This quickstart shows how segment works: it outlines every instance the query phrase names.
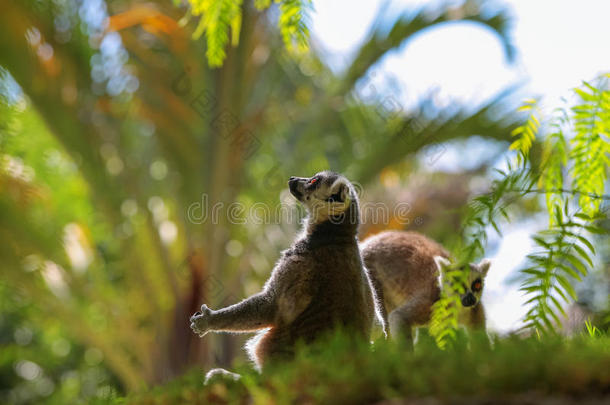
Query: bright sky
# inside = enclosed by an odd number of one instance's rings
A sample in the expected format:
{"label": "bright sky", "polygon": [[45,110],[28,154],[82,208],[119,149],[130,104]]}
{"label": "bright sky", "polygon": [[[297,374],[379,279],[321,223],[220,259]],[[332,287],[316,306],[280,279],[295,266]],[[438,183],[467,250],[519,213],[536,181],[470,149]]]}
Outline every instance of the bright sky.
{"label": "bright sky", "polygon": [[[575,0],[495,1],[491,5],[506,5],[514,19],[512,37],[517,53],[514,64],[508,64],[499,41],[490,30],[474,23],[455,23],[424,32],[389,55],[371,69],[374,79],[383,83],[381,88],[400,101],[406,109],[421,97],[433,92],[439,103],[459,102],[466,103],[480,103],[512,83],[524,83],[523,96],[543,96],[542,104],[546,111],[561,104],[560,97],[568,95],[570,89],[604,72],[610,72],[610,0]],[[381,5],[387,3],[382,0],[313,0],[315,13],[312,17],[312,30],[315,45],[323,50],[330,65],[337,70],[344,68],[353,58],[355,49],[365,40]],[[486,283],[484,298],[487,309],[489,327],[500,332],[510,331],[518,327],[525,310],[521,305],[524,301],[517,285],[506,283],[532,247],[528,236],[536,230],[536,223],[520,223],[506,228],[498,249],[491,258],[494,262]],[[405,10],[425,4],[437,4],[437,1],[410,0],[390,0],[385,15],[390,22]],[[437,164],[439,168],[451,163],[460,154],[448,152]]]}
{"label": "bright sky", "polygon": [[[453,23],[425,32],[405,44],[375,67],[373,71],[392,76],[399,81],[400,97],[412,100],[437,87],[441,96],[448,96],[463,100],[481,101],[513,82],[526,82],[530,94],[558,97],[585,79],[591,79],[600,73],[610,71],[610,26],[608,22],[610,3],[606,0],[538,0],[534,1],[494,0],[490,4],[506,6],[514,17],[513,42],[517,50],[517,57],[514,64],[508,65],[500,43],[490,30],[474,23]],[[312,19],[312,29],[316,43],[325,50],[332,66],[339,69],[351,60],[354,51],[365,38],[384,0],[355,1],[345,0],[314,0],[315,13]],[[426,4],[437,4],[439,1],[405,0],[392,0],[384,15],[390,22],[403,11]]]}

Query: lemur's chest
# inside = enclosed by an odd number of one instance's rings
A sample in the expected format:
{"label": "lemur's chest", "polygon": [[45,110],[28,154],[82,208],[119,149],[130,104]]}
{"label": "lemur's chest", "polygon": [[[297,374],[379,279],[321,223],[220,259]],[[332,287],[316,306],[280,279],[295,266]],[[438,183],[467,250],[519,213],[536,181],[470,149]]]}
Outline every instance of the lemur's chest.
{"label": "lemur's chest", "polygon": [[481,323],[484,318],[484,314],[483,307],[481,303],[477,303],[477,305],[473,307],[464,307],[460,306],[460,309],[458,313],[458,320],[459,324],[464,325],[470,327],[475,327]]}
{"label": "lemur's chest", "polygon": [[296,272],[300,273],[298,278],[301,282],[310,285],[309,291],[328,291],[353,290],[362,284],[364,275],[363,267],[356,244],[352,246],[338,245],[322,246],[313,249],[303,250],[293,249],[285,253],[284,260],[291,262],[288,272]]}

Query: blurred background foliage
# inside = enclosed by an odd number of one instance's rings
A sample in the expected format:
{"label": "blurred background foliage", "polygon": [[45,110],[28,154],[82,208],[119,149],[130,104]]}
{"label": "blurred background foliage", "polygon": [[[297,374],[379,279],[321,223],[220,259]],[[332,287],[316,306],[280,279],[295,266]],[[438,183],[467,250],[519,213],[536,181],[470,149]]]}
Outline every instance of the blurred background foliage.
{"label": "blurred background foliage", "polygon": [[[283,15],[276,4],[261,11],[249,0],[240,5],[240,42],[228,47],[222,67],[209,67],[205,37],[192,40],[199,21],[190,21],[188,4],[146,0],[4,0],[0,5],[0,257],[2,263],[0,333],[0,401],[68,403],[134,390],[172,379],[193,366],[225,366],[242,357],[243,336],[209,336],[201,340],[189,331],[187,319],[204,301],[213,308],[234,302],[259,290],[280,252],[295,236],[301,214],[284,188],[289,175],[307,176],[327,168],[342,172],[363,187],[363,204],[386,203],[388,216],[382,220],[365,211],[361,237],[388,228],[419,230],[442,242],[459,229],[463,206],[470,196],[486,189],[489,169],[509,143],[511,131],[520,123],[514,113],[513,87],[480,105],[439,106],[432,95],[405,111],[370,78],[377,62],[424,30],[466,19],[494,31],[510,61],[514,53],[509,34],[510,18],[505,11],[491,13],[477,2],[409,10],[374,26],[347,69],[338,73],[328,67],[315,45],[296,55],[287,53],[276,21]],[[485,152],[454,172],[433,172],[428,168],[449,148],[466,151],[476,143]],[[517,204],[524,216],[541,209],[538,199],[532,197]],[[530,158],[538,160],[540,152],[535,145]],[[236,201],[245,209],[232,209]]]}

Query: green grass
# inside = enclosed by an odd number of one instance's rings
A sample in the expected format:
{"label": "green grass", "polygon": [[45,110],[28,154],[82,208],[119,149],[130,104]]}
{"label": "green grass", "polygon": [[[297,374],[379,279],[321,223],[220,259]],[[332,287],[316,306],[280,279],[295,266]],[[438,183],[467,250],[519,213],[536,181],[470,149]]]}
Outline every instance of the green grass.
{"label": "green grass", "polygon": [[415,399],[425,397],[434,397],[443,400],[471,398],[492,400],[496,398],[518,398],[523,395],[535,398],[550,396],[572,399],[595,398],[610,399],[610,337],[549,338],[544,340],[512,338],[499,339],[491,348],[482,337],[473,337],[468,344],[464,338],[450,350],[441,351],[427,340],[417,345],[415,352],[408,352],[402,345],[379,341],[375,346],[349,344],[342,336],[335,336],[322,344],[300,350],[294,362],[271,365],[262,376],[245,366],[236,368],[244,377],[238,382],[217,379],[207,386],[202,385],[204,370],[196,370],[164,386],[156,387],[147,392],[138,393],[111,402],[125,404],[214,404],[237,403],[241,404],[328,403],[338,404],[373,403],[387,399]]}

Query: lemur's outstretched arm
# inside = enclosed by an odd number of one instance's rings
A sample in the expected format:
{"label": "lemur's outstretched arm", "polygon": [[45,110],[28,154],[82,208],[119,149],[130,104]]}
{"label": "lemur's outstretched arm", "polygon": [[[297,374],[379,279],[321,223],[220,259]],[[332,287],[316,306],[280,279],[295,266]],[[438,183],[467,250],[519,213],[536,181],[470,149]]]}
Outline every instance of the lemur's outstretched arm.
{"label": "lemur's outstretched arm", "polygon": [[190,318],[193,331],[201,336],[205,335],[208,331],[225,332],[250,332],[266,328],[272,326],[274,321],[277,309],[277,304],[270,293],[264,291],[248,298],[236,304],[217,310],[212,310],[204,304],[201,308],[201,312],[198,312]]}

